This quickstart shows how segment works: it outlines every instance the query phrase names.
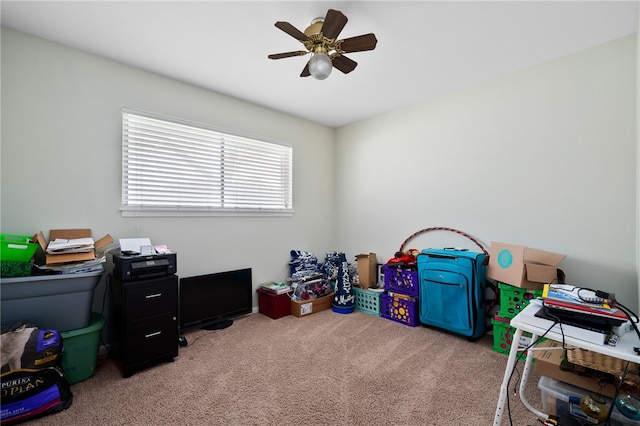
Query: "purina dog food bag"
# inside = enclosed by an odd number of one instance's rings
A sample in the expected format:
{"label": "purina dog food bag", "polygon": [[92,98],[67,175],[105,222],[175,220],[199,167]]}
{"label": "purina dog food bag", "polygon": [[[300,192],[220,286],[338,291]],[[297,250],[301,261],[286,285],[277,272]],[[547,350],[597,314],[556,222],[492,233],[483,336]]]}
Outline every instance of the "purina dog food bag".
{"label": "purina dog food bag", "polygon": [[73,397],[61,367],[57,366],[40,369],[27,369],[13,370],[0,375],[1,385],[0,424],[5,425],[16,424],[64,410],[71,406]]}
{"label": "purina dog food bag", "polygon": [[72,393],[61,366],[63,346],[63,339],[57,330],[42,330],[30,324],[21,323],[13,326],[0,334],[0,347],[2,367],[1,372],[0,421],[2,425],[15,424],[63,410],[69,407],[72,402]]}
{"label": "purina dog food bag", "polygon": [[33,325],[25,323],[19,323],[6,330],[4,330],[0,336],[1,365],[1,373],[26,368],[36,369],[61,365],[63,345],[63,340],[60,334],[57,330],[52,330],[40,329]]}

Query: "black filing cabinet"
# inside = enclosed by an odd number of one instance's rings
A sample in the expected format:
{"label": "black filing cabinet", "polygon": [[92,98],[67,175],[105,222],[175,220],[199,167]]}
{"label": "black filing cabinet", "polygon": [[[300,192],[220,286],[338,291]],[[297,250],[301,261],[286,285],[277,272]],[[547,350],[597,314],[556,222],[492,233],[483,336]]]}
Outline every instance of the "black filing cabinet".
{"label": "black filing cabinet", "polygon": [[129,377],[137,370],[162,361],[172,361],[178,354],[178,277],[173,275],[143,280],[122,281],[115,279],[112,274],[112,283],[117,330],[120,345],[119,350],[122,362],[123,377]]}

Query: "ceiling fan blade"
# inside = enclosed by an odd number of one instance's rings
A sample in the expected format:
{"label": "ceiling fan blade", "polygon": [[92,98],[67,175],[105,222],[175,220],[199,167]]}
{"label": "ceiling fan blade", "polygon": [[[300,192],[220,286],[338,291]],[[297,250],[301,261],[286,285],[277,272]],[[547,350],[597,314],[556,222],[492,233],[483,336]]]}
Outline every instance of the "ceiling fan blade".
{"label": "ceiling fan blade", "polygon": [[307,77],[311,75],[309,69],[309,62],[307,62],[307,63],[300,75],[300,77]]}
{"label": "ceiling fan blade", "polygon": [[352,71],[356,68],[357,64],[356,62],[344,56],[340,55],[336,56],[332,59],[332,63],[335,68],[346,74]]}
{"label": "ceiling fan blade", "polygon": [[348,20],[346,16],[339,11],[331,9],[329,9],[325,17],[321,31],[324,36],[329,39],[335,39],[339,34],[342,30],[346,24]]}
{"label": "ceiling fan blade", "polygon": [[268,57],[270,59],[279,59],[298,56],[303,56],[309,53],[308,51],[292,51],[290,52],[286,52],[275,54],[269,54]]}
{"label": "ceiling fan blade", "polygon": [[302,42],[308,41],[309,37],[296,28],[291,24],[287,22],[281,21],[275,22],[275,26],[283,31],[288,34]]}
{"label": "ceiling fan blade", "polygon": [[372,33],[368,33],[370,34],[366,34],[345,39],[341,41],[340,50],[346,53],[364,51],[368,50],[372,50],[376,47],[377,41],[376,36]]}

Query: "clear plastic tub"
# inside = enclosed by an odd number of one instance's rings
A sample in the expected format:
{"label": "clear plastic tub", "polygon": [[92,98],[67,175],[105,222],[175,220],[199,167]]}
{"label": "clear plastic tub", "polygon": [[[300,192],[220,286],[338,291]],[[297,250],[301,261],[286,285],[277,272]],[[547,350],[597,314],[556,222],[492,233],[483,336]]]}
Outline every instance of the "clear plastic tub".
{"label": "clear plastic tub", "polygon": [[[541,395],[543,410],[546,414],[559,416],[570,415],[593,423],[580,407],[579,400],[585,395],[593,394],[594,393],[542,375],[537,386],[541,391]],[[632,420],[626,417],[614,406],[610,421],[610,426],[640,426],[640,421]],[[609,409],[613,401],[609,398],[604,398]]]}

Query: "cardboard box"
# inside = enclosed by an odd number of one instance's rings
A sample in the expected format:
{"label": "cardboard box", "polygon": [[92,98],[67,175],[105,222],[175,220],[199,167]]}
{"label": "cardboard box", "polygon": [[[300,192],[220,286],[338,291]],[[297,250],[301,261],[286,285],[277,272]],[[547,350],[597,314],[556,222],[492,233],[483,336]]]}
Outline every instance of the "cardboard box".
{"label": "cardboard box", "polygon": [[[52,265],[76,262],[95,260],[97,252],[101,256],[100,252],[108,247],[115,240],[108,234],[94,242],[94,250],[90,252],[78,253],[52,254],[45,254],[45,265]],[[45,253],[49,242],[58,238],[67,239],[87,238],[92,236],[91,229],[63,229],[61,230],[50,230],[49,240],[46,239],[41,230],[38,234],[38,242]]]}
{"label": "cardboard box", "polygon": [[527,289],[542,289],[545,283],[557,283],[564,280],[564,272],[557,267],[567,255],[540,250],[519,245],[496,242],[491,243],[491,254],[487,271],[487,277],[496,281]]}
{"label": "cardboard box", "polygon": [[[614,383],[606,383],[606,379],[602,381],[603,387],[597,378],[589,375],[583,375],[561,369],[560,367],[564,354],[561,343],[554,341],[548,340],[537,345],[537,349],[547,347],[557,349],[547,350],[538,350],[534,351],[535,363],[535,372],[543,376],[546,376],[571,385],[597,393],[601,392],[605,396],[612,398],[615,394],[616,389]],[[600,375],[607,378],[607,375],[603,373],[594,373]]]}
{"label": "cardboard box", "polygon": [[376,287],[378,282],[376,253],[370,253],[368,254],[362,254],[356,255],[359,282],[358,283],[361,288],[366,289],[370,287]]}
{"label": "cardboard box", "polygon": [[321,297],[313,300],[307,301],[299,301],[291,300],[291,314],[297,317],[301,317],[322,311],[331,308],[334,294],[332,291],[330,294]]}

